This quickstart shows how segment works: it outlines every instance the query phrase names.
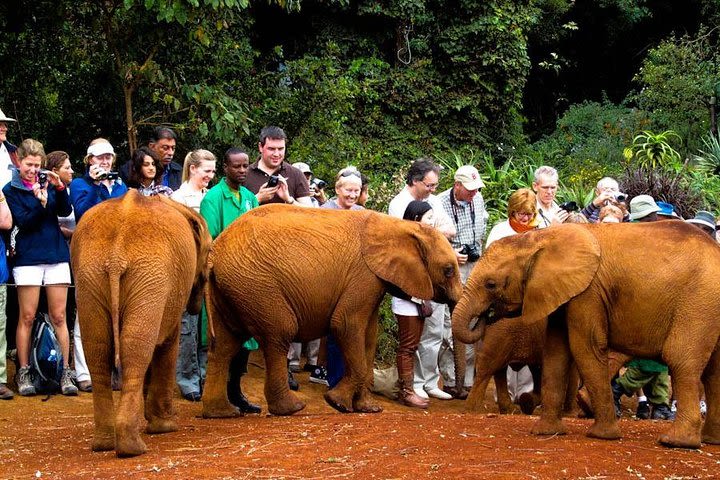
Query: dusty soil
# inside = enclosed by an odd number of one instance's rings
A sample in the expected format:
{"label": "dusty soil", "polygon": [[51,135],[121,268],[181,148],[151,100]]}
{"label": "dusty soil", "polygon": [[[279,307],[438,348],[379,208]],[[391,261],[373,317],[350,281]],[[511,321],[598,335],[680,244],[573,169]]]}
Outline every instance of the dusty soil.
{"label": "dusty soil", "polygon": [[[236,419],[210,420],[200,419],[201,405],[177,398],[180,432],[145,437],[149,453],[139,457],[118,460],[113,452],[91,453],[92,419],[92,394],[82,394],[78,397],[29,397],[0,402],[0,478],[302,478],[433,478],[548,479],[571,478],[598,479],[673,479],[720,478],[720,446],[705,446],[700,450],[669,450],[656,443],[657,435],[668,426],[668,422],[633,420],[628,410],[621,421],[622,441],[589,440],[584,434],[591,421],[577,418],[566,419],[569,435],[552,437],[535,437],[528,433],[536,416],[464,413],[462,400],[432,401],[429,411],[412,410],[379,396],[385,412],[378,414],[339,414],[321,399],[325,387],[309,383],[307,373],[297,374],[302,387],[298,395],[308,403],[304,411],[291,417],[256,415]],[[243,379],[246,394],[266,408],[262,394],[262,361],[253,357],[250,374]]]}

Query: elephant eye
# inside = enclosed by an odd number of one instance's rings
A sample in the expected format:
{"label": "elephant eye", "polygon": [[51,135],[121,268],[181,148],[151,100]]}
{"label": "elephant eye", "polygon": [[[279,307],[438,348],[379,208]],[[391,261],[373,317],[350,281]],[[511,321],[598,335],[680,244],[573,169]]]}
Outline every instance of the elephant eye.
{"label": "elephant eye", "polygon": [[454,276],[455,272],[455,270],[453,266],[452,265],[448,265],[444,268],[443,272],[446,278],[450,278]]}
{"label": "elephant eye", "polygon": [[495,290],[497,286],[495,281],[491,279],[487,279],[485,283],[485,288],[488,290]]}

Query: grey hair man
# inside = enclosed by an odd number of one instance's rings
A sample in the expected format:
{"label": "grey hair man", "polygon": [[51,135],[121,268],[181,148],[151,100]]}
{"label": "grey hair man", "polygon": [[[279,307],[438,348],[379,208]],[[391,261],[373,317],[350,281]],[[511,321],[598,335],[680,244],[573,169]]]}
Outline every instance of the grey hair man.
{"label": "grey hair man", "polygon": [[595,223],[599,222],[599,215],[601,208],[610,203],[625,202],[626,196],[620,190],[618,182],[614,179],[610,177],[604,177],[597,182],[595,193],[595,197],[592,202],[585,207],[582,211],[583,215],[587,218],[590,223]]}
{"label": "grey hair man", "polygon": [[539,223],[537,228],[545,228],[554,225],[562,224],[567,218],[569,213],[559,207],[555,200],[559,179],[558,173],[555,168],[548,166],[541,166],[535,170],[532,188],[537,196],[537,204]]}

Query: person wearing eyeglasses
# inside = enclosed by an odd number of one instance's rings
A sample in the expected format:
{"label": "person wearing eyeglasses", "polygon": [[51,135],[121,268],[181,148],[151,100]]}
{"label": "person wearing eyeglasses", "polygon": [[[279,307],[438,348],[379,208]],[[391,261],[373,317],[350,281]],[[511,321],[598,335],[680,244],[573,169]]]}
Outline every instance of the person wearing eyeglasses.
{"label": "person wearing eyeglasses", "polygon": [[564,223],[570,213],[560,208],[555,201],[558,185],[559,177],[556,169],[548,166],[542,166],[534,171],[534,179],[532,187],[537,197],[537,207],[538,219],[537,228],[543,228]]}
{"label": "person wearing eyeglasses", "polygon": [[[458,234],[450,241],[456,253],[460,271],[461,281],[465,284],[474,266],[482,253],[482,245],[488,216],[481,191],[484,184],[477,169],[471,165],[465,165],[458,168],[454,175],[454,185],[438,196],[446,213],[453,221]],[[466,367],[465,378],[456,383],[450,310],[446,306],[445,311],[443,339],[439,357],[439,366],[443,381],[443,392],[452,397],[464,399],[472,386],[474,375],[474,348],[466,348]]]}
{"label": "person wearing eyeglasses", "polygon": [[[503,238],[522,233],[538,228],[539,217],[538,212],[538,200],[536,194],[528,188],[521,188],[512,193],[508,200],[508,219],[495,225],[490,232],[486,241],[486,251],[493,242]],[[523,413],[531,414],[534,410],[538,396],[533,394],[535,385],[540,386],[540,371],[536,369],[531,369],[526,365],[520,366],[514,365],[507,368],[507,383],[510,400],[514,403],[519,404]]]}
{"label": "person wearing eyeglasses", "polygon": [[[456,228],[444,209],[440,200],[434,193],[439,183],[440,166],[428,158],[419,158],[412,163],[406,175],[406,185],[400,193],[393,198],[389,205],[388,212],[390,216],[402,219],[409,204],[413,201],[425,201],[431,206],[434,213],[432,225],[450,241],[456,236]],[[452,398],[440,389],[438,384],[440,377],[438,362],[440,348],[442,344],[443,336],[445,305],[431,302],[432,314],[425,317],[421,339],[415,354],[413,389],[416,395],[423,400],[428,400],[430,396],[440,399]],[[418,304],[412,300],[392,296],[392,310],[399,322],[411,317],[418,317]]]}

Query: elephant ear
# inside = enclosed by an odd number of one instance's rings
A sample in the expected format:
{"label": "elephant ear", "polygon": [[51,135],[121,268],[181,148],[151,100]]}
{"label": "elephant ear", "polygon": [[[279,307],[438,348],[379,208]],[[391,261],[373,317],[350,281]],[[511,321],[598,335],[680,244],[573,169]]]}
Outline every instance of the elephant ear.
{"label": "elephant ear", "polygon": [[433,285],[427,268],[430,234],[432,229],[414,222],[395,219],[383,214],[369,212],[361,248],[363,259],[370,270],[381,279],[397,287],[409,296],[428,300],[433,298]]}
{"label": "elephant ear", "polygon": [[180,212],[185,218],[193,234],[197,257],[195,278],[193,284],[187,306],[187,311],[191,314],[198,314],[201,310],[204,289],[208,276],[209,265],[208,264],[208,256],[210,252],[212,241],[207,225],[203,217],[192,209],[175,201],[162,196],[156,196],[164,203],[170,206]]}
{"label": "elephant ear", "polygon": [[526,237],[528,241],[537,242],[536,250],[531,255],[524,272],[524,289],[522,317],[527,323],[542,320],[566,302],[586,290],[595,276],[600,264],[600,246],[587,226],[570,224],[546,229]]}

